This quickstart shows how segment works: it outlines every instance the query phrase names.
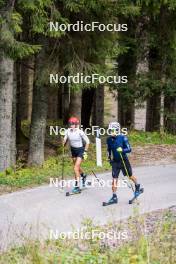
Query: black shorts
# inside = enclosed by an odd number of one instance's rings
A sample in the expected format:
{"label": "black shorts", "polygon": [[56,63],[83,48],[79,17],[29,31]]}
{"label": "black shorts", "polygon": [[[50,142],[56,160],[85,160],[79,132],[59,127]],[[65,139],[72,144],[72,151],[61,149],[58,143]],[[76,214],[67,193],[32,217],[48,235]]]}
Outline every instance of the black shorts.
{"label": "black shorts", "polygon": [[84,148],[84,147],[77,148],[71,147],[71,150],[72,158],[77,158],[78,157],[83,158]]}
{"label": "black shorts", "polygon": [[131,165],[128,159],[124,159],[124,164],[125,162],[126,170],[124,167],[123,163],[121,162],[112,161],[112,177],[114,178],[118,178],[119,176],[120,171],[122,171],[123,175],[126,176],[127,176],[127,172],[128,172],[128,176],[131,177],[132,175],[132,170]]}

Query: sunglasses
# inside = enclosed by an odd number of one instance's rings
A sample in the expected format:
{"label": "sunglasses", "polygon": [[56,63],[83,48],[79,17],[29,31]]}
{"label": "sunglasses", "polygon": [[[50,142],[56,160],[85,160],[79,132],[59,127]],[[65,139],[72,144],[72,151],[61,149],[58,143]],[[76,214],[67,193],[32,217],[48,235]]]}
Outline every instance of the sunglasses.
{"label": "sunglasses", "polygon": [[78,125],[78,123],[74,122],[70,122],[67,124],[72,125]]}
{"label": "sunglasses", "polygon": [[111,133],[112,132],[117,132],[119,130],[117,129],[109,129]]}

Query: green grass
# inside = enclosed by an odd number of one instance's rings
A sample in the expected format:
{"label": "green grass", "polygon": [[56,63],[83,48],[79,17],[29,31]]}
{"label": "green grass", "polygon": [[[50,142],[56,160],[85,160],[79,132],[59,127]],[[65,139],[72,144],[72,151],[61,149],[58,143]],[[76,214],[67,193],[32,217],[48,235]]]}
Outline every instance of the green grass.
{"label": "green grass", "polygon": [[[143,145],[153,144],[154,145],[165,144],[169,145],[176,144],[176,135],[174,135],[166,133],[152,132],[134,131],[130,131],[127,136],[132,147],[140,145],[142,146]],[[106,136],[103,136],[102,139],[103,144],[106,144]]]}
{"label": "green grass", "polygon": [[152,144],[158,145],[159,144],[176,144],[176,135],[169,134],[165,133],[153,132],[143,132],[133,131],[129,133],[129,139],[132,145],[135,146],[135,145]]}
{"label": "green grass", "polygon": [[[32,185],[36,185],[44,183],[48,183],[49,184],[50,177],[55,177],[61,179],[62,171],[62,157],[63,156],[59,155],[57,156],[48,158],[44,163],[42,167],[38,167],[22,168],[14,170],[15,169],[10,168],[5,171],[0,173],[0,185],[7,185],[13,188],[20,188]],[[106,159],[105,150],[103,150],[103,155],[104,159],[103,164],[104,164],[103,168],[99,167],[96,166],[95,145],[92,145],[90,148],[89,159],[85,162],[83,162],[82,168],[89,174],[93,170],[96,172],[107,171],[105,170],[110,170],[110,168],[109,164]],[[72,161],[69,154],[68,150],[64,158],[64,178],[74,177],[72,176],[74,175],[73,170]]]}
{"label": "green grass", "polygon": [[[14,248],[0,255],[0,264],[45,264],[49,263],[54,264],[112,264],[121,264],[174,264],[176,257],[176,225],[174,215],[169,212],[167,216],[159,223],[149,236],[145,235],[141,226],[145,224],[145,218],[142,216],[138,216],[137,222],[129,222],[129,231],[133,229],[133,237],[117,247],[113,247],[106,242],[101,242],[99,238],[92,238],[84,240],[67,239],[67,240],[60,239],[52,240],[51,239],[43,242],[35,241],[27,241],[23,246]],[[85,226],[87,228],[84,230],[89,232],[95,228],[89,220]],[[104,229],[105,227],[95,227],[100,231],[111,230],[112,224]],[[113,223],[113,227],[115,227],[115,223]]]}
{"label": "green grass", "polygon": [[[21,168],[20,162],[18,162],[18,166],[15,170],[10,168],[5,171],[0,173],[0,185],[11,187],[12,189],[19,188],[46,183],[50,183],[49,182],[50,177],[56,177],[61,179],[62,165],[62,155],[58,154],[58,156],[49,157],[44,163],[42,167]],[[156,132],[152,133],[136,132],[134,131],[129,134],[129,139],[132,146],[142,145],[141,146],[152,144],[176,144],[176,136],[167,134],[160,134]],[[82,168],[89,174],[93,170],[96,172],[103,172],[111,169],[107,160],[106,147],[105,140],[105,136],[102,140],[103,165],[103,167],[97,167],[96,164],[95,143],[91,144],[88,154],[89,155],[87,161],[83,163]],[[67,150],[65,158],[64,167],[64,178],[73,177],[73,173],[72,162],[70,158],[69,150]],[[62,153],[59,148],[58,153]]]}

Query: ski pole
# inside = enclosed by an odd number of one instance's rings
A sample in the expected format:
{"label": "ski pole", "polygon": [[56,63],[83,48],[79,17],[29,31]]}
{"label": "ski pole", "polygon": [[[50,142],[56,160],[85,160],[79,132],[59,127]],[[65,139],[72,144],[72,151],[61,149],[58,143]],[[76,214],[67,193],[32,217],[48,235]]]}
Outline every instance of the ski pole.
{"label": "ski pole", "polygon": [[126,179],[123,175],[123,180],[131,190],[132,186],[129,182],[130,181],[126,180]]}
{"label": "ski pole", "polygon": [[[122,155],[120,151],[119,153],[124,167],[129,180],[130,180],[129,174],[125,163]],[[132,184],[131,183],[130,181],[130,185],[133,191],[133,194],[135,192]]]}
{"label": "ski pole", "polygon": [[65,153],[64,144],[62,147],[62,170],[61,174],[62,186],[61,188],[63,189],[63,185],[64,175],[64,164],[65,160],[64,159]]}
{"label": "ski pole", "polygon": [[59,186],[58,190],[62,193],[64,192],[63,187],[64,173],[64,156],[65,152],[64,149],[64,145],[62,148],[62,164],[61,177],[61,183],[62,181],[61,185],[61,189]]}
{"label": "ski pole", "polygon": [[93,175],[94,175],[98,182],[102,185],[102,182],[101,181],[97,176],[93,170],[92,171]]}

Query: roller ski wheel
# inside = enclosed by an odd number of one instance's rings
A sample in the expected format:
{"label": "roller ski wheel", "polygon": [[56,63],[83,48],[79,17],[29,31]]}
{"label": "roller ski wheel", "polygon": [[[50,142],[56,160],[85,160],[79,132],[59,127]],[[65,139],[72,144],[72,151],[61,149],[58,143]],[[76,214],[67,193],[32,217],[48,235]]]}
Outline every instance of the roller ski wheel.
{"label": "roller ski wheel", "polygon": [[142,188],[137,192],[135,193],[133,198],[129,200],[129,204],[131,204],[144,192],[144,188]]}

